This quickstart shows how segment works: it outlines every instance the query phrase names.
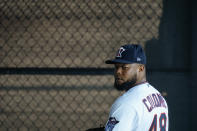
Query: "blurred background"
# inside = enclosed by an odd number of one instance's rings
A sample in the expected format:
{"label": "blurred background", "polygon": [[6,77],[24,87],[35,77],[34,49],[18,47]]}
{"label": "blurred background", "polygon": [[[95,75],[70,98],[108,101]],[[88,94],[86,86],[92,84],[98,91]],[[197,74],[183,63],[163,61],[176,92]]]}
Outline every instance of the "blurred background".
{"label": "blurred background", "polygon": [[197,102],[195,93],[197,86],[197,69],[196,53],[197,31],[196,2],[184,0],[124,0],[126,1],[118,0],[71,0],[19,0],[15,1],[9,0],[1,0],[0,5],[0,131],[4,131],[49,130],[83,131],[89,128],[98,127],[106,123],[111,105],[117,97],[122,94],[113,88],[113,66],[104,64],[105,59],[114,58],[117,50],[120,46],[128,43],[141,44],[144,48],[147,55],[147,77],[149,82],[162,93],[168,102],[170,119],[170,131],[191,131],[195,130],[196,106]]}

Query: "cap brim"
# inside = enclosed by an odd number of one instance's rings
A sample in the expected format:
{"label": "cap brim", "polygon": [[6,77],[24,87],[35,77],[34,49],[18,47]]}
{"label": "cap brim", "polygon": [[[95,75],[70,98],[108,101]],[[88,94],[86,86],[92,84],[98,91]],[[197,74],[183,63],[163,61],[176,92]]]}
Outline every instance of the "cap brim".
{"label": "cap brim", "polygon": [[134,62],[128,61],[120,59],[115,59],[113,60],[108,60],[104,62],[107,64],[114,64],[118,63],[129,64],[136,63]]}

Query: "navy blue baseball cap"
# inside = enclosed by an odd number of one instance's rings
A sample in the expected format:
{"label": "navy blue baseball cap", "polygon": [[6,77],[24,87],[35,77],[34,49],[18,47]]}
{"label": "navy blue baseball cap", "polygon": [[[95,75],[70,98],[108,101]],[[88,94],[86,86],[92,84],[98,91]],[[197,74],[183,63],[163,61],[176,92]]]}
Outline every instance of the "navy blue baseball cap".
{"label": "navy blue baseball cap", "polygon": [[128,45],[124,45],[120,47],[116,55],[115,59],[112,60],[108,60],[104,62],[107,64],[113,64],[117,63],[130,64],[135,63],[144,64],[145,66],[146,62],[146,56],[141,46],[136,44],[126,44]]}

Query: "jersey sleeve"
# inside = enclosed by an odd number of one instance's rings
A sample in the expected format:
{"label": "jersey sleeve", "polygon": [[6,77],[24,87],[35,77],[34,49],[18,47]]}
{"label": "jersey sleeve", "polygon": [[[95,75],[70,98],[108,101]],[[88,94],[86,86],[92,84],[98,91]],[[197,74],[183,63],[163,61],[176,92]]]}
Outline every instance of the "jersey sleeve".
{"label": "jersey sleeve", "polygon": [[138,124],[138,115],[136,109],[132,107],[124,107],[122,106],[120,107],[111,114],[110,115],[110,116],[105,128],[105,131],[135,131]]}

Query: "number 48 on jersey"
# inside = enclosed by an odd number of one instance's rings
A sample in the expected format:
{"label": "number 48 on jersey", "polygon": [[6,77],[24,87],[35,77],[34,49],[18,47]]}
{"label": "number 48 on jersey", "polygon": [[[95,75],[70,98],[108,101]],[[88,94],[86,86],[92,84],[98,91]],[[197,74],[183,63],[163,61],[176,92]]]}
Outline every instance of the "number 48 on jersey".
{"label": "number 48 on jersey", "polygon": [[[159,117],[157,117],[157,114],[155,115],[154,116],[152,123],[150,127],[149,131],[166,131],[166,125],[167,117],[165,113],[161,113]],[[157,129],[158,126],[156,125],[159,124],[159,129]]]}

